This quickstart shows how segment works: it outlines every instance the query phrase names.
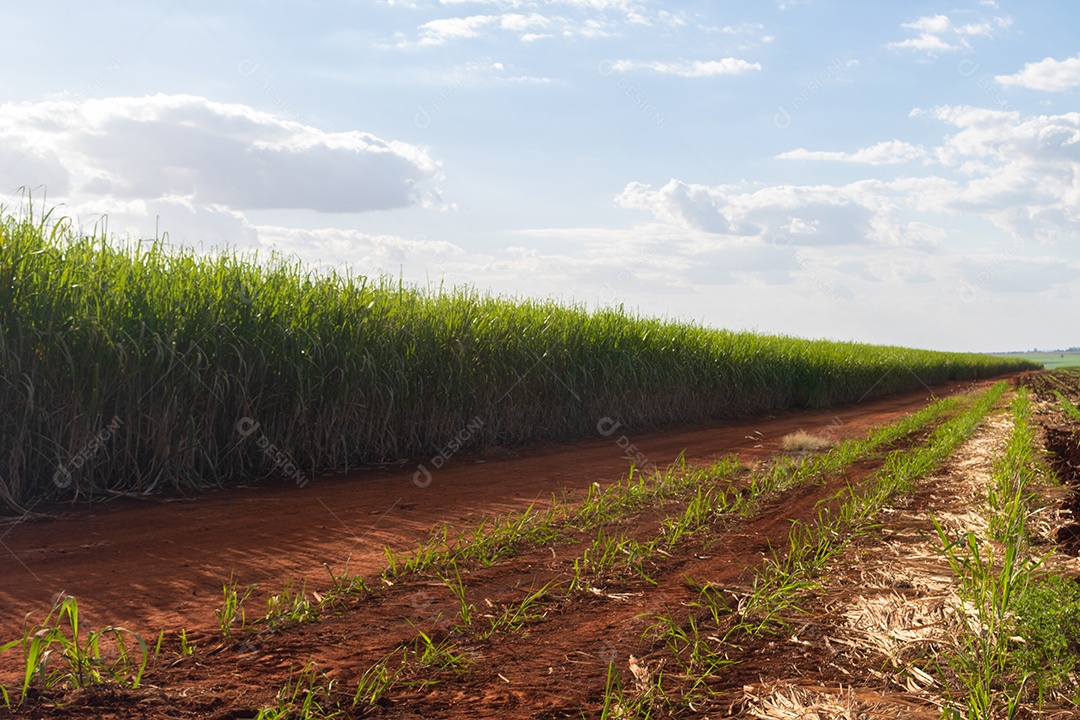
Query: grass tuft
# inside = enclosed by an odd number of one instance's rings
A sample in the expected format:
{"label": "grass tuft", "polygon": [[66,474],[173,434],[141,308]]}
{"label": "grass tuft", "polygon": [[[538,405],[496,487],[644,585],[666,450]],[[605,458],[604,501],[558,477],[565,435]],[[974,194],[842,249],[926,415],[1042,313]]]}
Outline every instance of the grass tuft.
{"label": "grass tuft", "polygon": [[[24,671],[18,704],[22,704],[33,689],[44,692],[57,688],[81,688],[93,685],[112,684],[122,687],[139,688],[150,655],[146,643],[136,634],[121,627],[110,626],[84,634],[81,628],[78,602],[74,596],[61,596],[42,623],[26,628],[23,637],[0,646],[0,654],[20,646],[23,652]],[[10,708],[10,697],[5,688],[0,699]]]}

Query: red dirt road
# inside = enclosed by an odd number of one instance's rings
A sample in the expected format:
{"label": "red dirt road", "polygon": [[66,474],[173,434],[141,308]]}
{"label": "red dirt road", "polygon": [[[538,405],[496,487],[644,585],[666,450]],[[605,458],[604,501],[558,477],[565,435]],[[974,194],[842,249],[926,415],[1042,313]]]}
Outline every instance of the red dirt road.
{"label": "red dirt road", "polygon": [[[419,461],[318,477],[303,488],[285,484],[212,493],[198,499],[169,502],[120,501],[72,509],[53,509],[55,519],[0,526],[0,641],[20,636],[23,615],[34,609],[39,620],[60,591],[76,596],[90,626],[117,623],[151,638],[161,629],[208,630],[214,626],[214,611],[221,603],[221,584],[233,573],[239,585],[260,584],[259,600],[291,577],[305,578],[315,587],[328,584],[324,563],[339,571],[348,563],[349,572],[369,575],[381,567],[384,545],[407,549],[441,521],[468,526],[483,516],[519,509],[554,493],[582,491],[595,481],[603,485],[625,477],[629,443],[641,464],[667,465],[684,451],[688,462],[703,463],[734,452],[746,463],[777,452],[782,436],[799,429],[840,439],[864,434],[869,427],[891,421],[929,404],[932,394],[924,391],[827,411],[795,413],[724,424],[624,435],[622,427],[606,437],[455,457],[433,473],[429,487],[418,487],[413,479]],[[933,388],[938,398],[990,383],[957,382]]]}

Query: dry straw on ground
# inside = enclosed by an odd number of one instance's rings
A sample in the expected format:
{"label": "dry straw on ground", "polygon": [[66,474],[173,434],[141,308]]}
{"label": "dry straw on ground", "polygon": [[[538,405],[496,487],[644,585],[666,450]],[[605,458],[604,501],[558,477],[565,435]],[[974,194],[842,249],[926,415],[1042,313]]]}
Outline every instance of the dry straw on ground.
{"label": "dry straw on ground", "polygon": [[812,434],[803,430],[800,430],[783,437],[781,443],[782,449],[787,452],[814,452],[824,450],[830,448],[834,444],[831,440],[818,436]]}
{"label": "dry straw on ground", "polygon": [[954,535],[971,530],[982,538],[988,532],[983,512],[992,459],[999,455],[1012,424],[1007,417],[993,417],[954,454],[947,467],[922,482],[918,500],[885,510],[876,534],[864,536],[848,551],[858,553],[859,563],[837,563],[828,573],[816,625],[831,656],[831,664],[851,680],[839,686],[808,669],[804,676],[744,686],[746,714],[765,720],[787,720],[797,718],[939,718],[946,701],[946,688],[928,672],[931,659],[957,643],[963,625],[958,614],[961,604],[950,567],[935,545],[931,513]]}
{"label": "dry straw on ground", "polygon": [[788,681],[781,681],[773,683],[744,686],[748,714],[762,720],[862,720],[866,718],[895,719],[936,718],[940,716],[940,709],[917,698],[911,699],[892,693],[887,697],[873,690],[862,688],[832,688]]}

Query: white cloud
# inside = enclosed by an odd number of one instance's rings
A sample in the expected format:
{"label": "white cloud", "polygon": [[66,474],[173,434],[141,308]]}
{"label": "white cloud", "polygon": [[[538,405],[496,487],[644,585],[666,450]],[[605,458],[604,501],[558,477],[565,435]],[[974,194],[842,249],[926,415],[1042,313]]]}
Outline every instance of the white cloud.
{"label": "white cloud", "polygon": [[990,22],[971,23],[960,26],[956,28],[956,32],[961,35],[976,35],[991,36],[993,33],[993,27]]}
{"label": "white cloud", "polygon": [[896,215],[896,206],[878,181],[863,181],[841,186],[774,186],[750,192],[738,187],[689,184],[673,179],[657,190],[640,183],[630,183],[616,199],[616,203],[623,207],[647,210],[660,220],[685,229],[726,236],[731,240],[758,241],[773,245],[811,245],[815,246],[875,244],[886,245],[910,245],[923,238],[912,238]]}
{"label": "white cloud", "polygon": [[419,28],[421,35],[419,43],[423,45],[440,45],[451,39],[473,38],[479,35],[479,29],[499,21],[500,17],[492,15],[478,15],[460,18],[449,18],[433,20],[422,24]]}
{"label": "white cloud", "polygon": [[902,24],[903,28],[914,30],[923,33],[939,34],[947,31],[951,25],[950,19],[946,15],[922,16],[914,22]]}
{"label": "white cloud", "polygon": [[1080,237],[1080,133],[1080,113],[1023,117],[1018,113],[962,106],[934,108],[933,115],[958,130],[934,151],[939,161],[956,169],[964,181],[952,180],[952,188],[941,184],[930,193],[919,197],[928,205],[944,206],[956,212],[981,212],[1015,237],[1051,242]]}
{"label": "white cloud", "polygon": [[641,3],[630,0],[553,0],[553,4],[561,4],[582,9],[588,9],[600,11],[614,11],[626,13],[636,9],[641,11]]}
{"label": "white cloud", "polygon": [[660,61],[644,62],[625,60],[616,61],[613,65],[613,69],[617,71],[625,71],[639,69],[646,69],[663,74],[670,74],[682,77],[713,77],[725,75],[740,75],[752,71],[761,71],[761,63],[752,63],[741,59],[729,57],[714,61],[692,61],[664,62]]}
{"label": "white cloud", "polygon": [[752,23],[746,22],[736,26],[732,25],[727,25],[715,27],[705,27],[703,29],[733,36],[748,35],[761,35],[766,27],[761,23]]}
{"label": "white cloud", "polygon": [[952,52],[960,49],[960,46],[951,44],[947,42],[939,36],[927,33],[923,33],[917,37],[894,43],[890,43],[889,47],[895,49],[908,49],[933,54],[940,52]]}
{"label": "white cloud", "polygon": [[551,24],[551,20],[537,13],[530,13],[529,15],[519,14],[506,14],[500,17],[500,27],[507,30],[518,31],[547,27]]}
{"label": "white cloud", "polygon": [[996,76],[996,81],[1005,86],[1016,86],[1030,89],[1054,92],[1067,90],[1080,85],[1080,55],[1060,61],[1050,58],[1037,62],[1027,63],[1021,70],[1014,74]]}
{"label": "white cloud", "polygon": [[652,7],[649,3],[632,0],[439,0],[442,6],[481,5],[496,10],[497,14],[482,14],[432,20],[418,26],[419,36],[417,40],[401,40],[398,47],[437,46],[453,40],[469,39],[501,31],[522,33],[521,40],[531,42],[538,39],[560,36],[571,38],[582,37],[592,39],[614,37],[633,28],[663,27],[678,27],[686,24],[685,14]]}
{"label": "white cloud", "polygon": [[27,183],[48,185],[51,197],[79,202],[99,197],[118,201],[182,199],[191,206],[220,206],[231,210],[302,209],[324,212],[359,212],[400,208],[424,202],[423,184],[439,177],[438,165],[422,148],[402,142],[387,141],[365,132],[326,132],[241,105],[216,103],[196,96],[155,96],[89,100],[81,104],[65,101],[0,105],[0,187],[13,188]]}
{"label": "white cloud", "polygon": [[753,190],[735,186],[706,186],[673,180],[659,188],[631,182],[615,200],[620,206],[648,211],[659,220],[682,228],[726,237],[728,241],[770,242],[782,235],[797,244],[917,245],[941,241],[941,217],[987,219],[1010,237],[1050,243],[1080,239],[1080,113],[1027,117],[1018,114],[963,106],[934,108],[931,115],[956,130],[930,149],[895,140],[852,152],[814,152],[801,149],[780,155],[784,159],[836,160],[874,165],[911,160],[932,160],[940,174],[908,175],[889,181],[867,179],[842,185],[776,186]]}
{"label": "white cloud", "polygon": [[901,141],[893,140],[884,142],[849,153],[840,151],[810,151],[802,148],[778,154],[776,159],[805,160],[820,160],[874,165],[897,164],[927,158],[927,153],[923,148]]}
{"label": "white cloud", "polygon": [[978,36],[987,37],[994,37],[997,30],[1008,28],[1013,23],[1010,17],[995,17],[990,20],[981,20],[958,25],[947,15],[938,14],[918,17],[914,22],[904,23],[900,27],[911,32],[915,35],[901,41],[889,43],[888,48],[895,50],[907,50],[934,56],[939,53],[952,52],[971,47],[969,38]]}
{"label": "white cloud", "polygon": [[445,5],[477,4],[494,5],[503,10],[517,10],[523,8],[540,8],[544,5],[566,5],[570,8],[581,10],[590,10],[603,12],[639,13],[644,11],[644,4],[633,0],[438,0],[438,4]]}

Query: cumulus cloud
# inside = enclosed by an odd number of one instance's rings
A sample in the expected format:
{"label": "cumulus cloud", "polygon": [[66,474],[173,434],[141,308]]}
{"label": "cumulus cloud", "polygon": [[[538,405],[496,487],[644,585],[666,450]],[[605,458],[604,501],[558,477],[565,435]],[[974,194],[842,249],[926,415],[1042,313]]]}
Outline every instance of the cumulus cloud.
{"label": "cumulus cloud", "polygon": [[631,183],[616,198],[616,203],[622,207],[646,210],[662,221],[692,230],[727,236],[733,239],[756,240],[782,245],[841,245],[874,242],[885,244],[906,244],[910,242],[894,215],[895,208],[890,199],[877,192],[880,185],[877,181],[867,181],[841,186],[775,186],[750,192],[733,186],[710,186],[686,183],[673,179],[657,190],[643,183]]}
{"label": "cumulus cloud", "polygon": [[942,35],[950,29],[951,21],[946,15],[922,16],[914,22],[902,24],[902,28],[915,31],[917,36],[898,42],[890,43],[889,47],[895,49],[908,49],[930,53],[953,51],[958,50],[960,46],[952,44],[943,39]]}
{"label": "cumulus cloud", "polygon": [[0,105],[0,186],[11,189],[26,184],[47,184],[52,197],[80,202],[106,197],[118,202],[171,200],[192,206],[219,207],[234,211],[273,209],[302,209],[333,213],[384,210],[435,201],[434,191],[422,187],[439,176],[438,165],[423,148],[358,131],[327,132],[236,104],[215,103],[199,96],[162,95],[91,100],[79,104],[67,101]]}
{"label": "cumulus cloud", "polygon": [[1080,85],[1080,55],[1059,61],[1050,57],[1038,62],[1027,63],[1020,71],[1011,75],[1000,75],[995,78],[997,82],[1005,86],[1014,86],[1043,91],[1056,92],[1067,90]]}
{"label": "cumulus cloud", "polygon": [[931,115],[957,130],[934,151],[939,163],[956,170],[957,178],[913,178],[910,197],[922,207],[961,213],[976,212],[984,214],[1015,237],[1024,237],[1049,242],[1080,237],[1077,224],[1080,219],[1080,112],[1023,117],[1019,113],[964,106],[949,106],[932,109]]}
{"label": "cumulus cloud", "polygon": [[640,69],[646,69],[659,73],[691,78],[720,76],[725,75],[740,75],[752,71],[761,71],[760,63],[752,63],[738,58],[728,57],[720,60],[706,61],[697,60],[693,61],[664,62],[660,61],[648,62],[641,62],[626,60],[615,61],[612,68],[617,71],[624,71]]}
{"label": "cumulus cloud", "polygon": [[963,106],[938,107],[927,113],[953,130],[938,146],[928,149],[895,140],[852,152],[816,152],[802,149],[782,154],[781,158],[860,162],[873,165],[917,159],[935,172],[902,176],[888,181],[868,179],[841,185],[783,185],[751,190],[740,186],[692,184],[673,179],[661,188],[631,182],[615,199],[620,206],[647,211],[659,220],[685,229],[725,236],[731,242],[781,242],[799,245],[868,245],[933,247],[945,241],[940,217],[987,219],[1011,237],[1049,243],[1080,238],[1080,113],[1027,117],[1015,113]]}
{"label": "cumulus cloud", "polygon": [[[638,188],[638,206],[653,211],[666,196],[678,198],[684,194],[697,198],[696,214],[686,213],[684,207],[670,217],[686,228],[728,236],[720,239],[728,244],[760,243],[776,248],[831,248],[831,253],[844,246],[849,253],[860,247],[908,247],[930,249],[941,239],[927,224],[909,219],[883,182],[875,180],[865,180],[842,185],[787,185],[766,187],[754,190],[736,187],[723,188],[695,186],[679,187],[678,181],[673,181],[651,196],[647,188]],[[728,222],[728,228],[711,221],[704,197],[708,197],[714,210]],[[626,204],[634,196],[629,186],[616,202]]]}

